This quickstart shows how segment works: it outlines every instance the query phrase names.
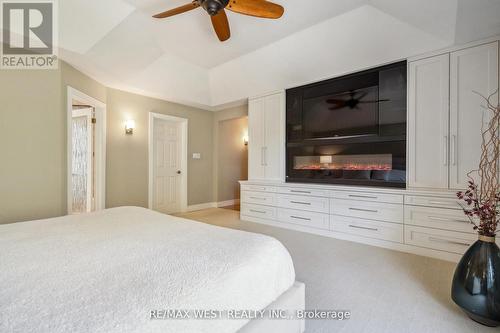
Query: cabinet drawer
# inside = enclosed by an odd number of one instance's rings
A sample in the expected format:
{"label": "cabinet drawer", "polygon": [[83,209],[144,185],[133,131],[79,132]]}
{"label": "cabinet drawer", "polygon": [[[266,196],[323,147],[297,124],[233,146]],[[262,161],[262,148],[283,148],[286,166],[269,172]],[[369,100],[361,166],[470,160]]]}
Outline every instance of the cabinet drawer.
{"label": "cabinet drawer", "polygon": [[403,205],[398,204],[382,203],[335,199],[331,199],[331,213],[333,214],[351,217],[399,223],[402,224],[404,212]]}
{"label": "cabinet drawer", "polygon": [[455,253],[462,254],[477,240],[477,235],[458,232],[440,230],[406,225],[405,228],[405,243],[411,245]]}
{"label": "cabinet drawer", "polygon": [[277,190],[278,193],[288,194],[301,195],[308,196],[329,197],[329,190],[313,189],[300,188],[284,187],[279,187]]}
{"label": "cabinet drawer", "polygon": [[474,233],[473,227],[466,216],[464,215],[462,211],[449,209],[413,206],[405,206],[405,224],[418,226],[456,231],[468,233]]}
{"label": "cabinet drawer", "polygon": [[274,207],[265,206],[248,204],[243,204],[241,207],[241,214],[247,216],[262,218],[267,219],[276,219],[277,213],[277,209]]}
{"label": "cabinet drawer", "polygon": [[331,230],[355,235],[401,243],[403,242],[403,225],[392,223],[362,220],[354,218],[338,216],[331,216],[330,224]]}
{"label": "cabinet drawer", "polygon": [[273,193],[263,192],[259,192],[243,191],[241,194],[241,202],[246,203],[256,204],[267,205],[274,205],[275,203],[275,194]]}
{"label": "cabinet drawer", "polygon": [[363,192],[341,191],[331,191],[331,198],[361,201],[368,201],[390,203],[403,204],[404,200],[404,195],[390,194],[368,193]]}
{"label": "cabinet drawer", "polygon": [[276,187],[263,185],[241,185],[241,191],[251,191],[270,192],[276,192]]}
{"label": "cabinet drawer", "polygon": [[443,208],[448,208],[460,210],[462,209],[458,203],[458,200],[450,197],[437,197],[421,196],[405,195],[405,204],[408,205],[425,206]]}
{"label": "cabinet drawer", "polygon": [[277,197],[277,204],[279,207],[310,211],[324,213],[328,214],[329,210],[329,198],[312,197],[280,194]]}
{"label": "cabinet drawer", "polygon": [[282,222],[297,224],[310,227],[322,229],[329,229],[329,214],[324,214],[312,212],[296,210],[290,209],[278,208],[278,220]]}

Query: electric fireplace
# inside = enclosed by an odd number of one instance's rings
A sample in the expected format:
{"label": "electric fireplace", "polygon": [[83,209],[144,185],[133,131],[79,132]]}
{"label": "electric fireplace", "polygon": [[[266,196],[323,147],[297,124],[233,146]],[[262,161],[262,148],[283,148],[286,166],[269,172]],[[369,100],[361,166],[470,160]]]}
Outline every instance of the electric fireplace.
{"label": "electric fireplace", "polygon": [[287,145],[286,149],[287,181],[294,182],[336,183],[337,184],[392,187],[405,187],[406,181],[406,61],[331,80],[287,90]]}

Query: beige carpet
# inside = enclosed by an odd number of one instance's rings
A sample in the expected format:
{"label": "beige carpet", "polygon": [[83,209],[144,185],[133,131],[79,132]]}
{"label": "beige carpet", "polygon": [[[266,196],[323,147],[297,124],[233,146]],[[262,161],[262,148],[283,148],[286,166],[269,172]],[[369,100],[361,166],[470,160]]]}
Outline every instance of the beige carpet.
{"label": "beige carpet", "polygon": [[306,333],[342,332],[346,333],[369,332],[423,332],[427,333],[488,332],[496,332],[500,330],[484,327],[468,319],[450,299],[450,287],[455,264],[430,258],[417,256],[346,241],[338,240],[239,220],[239,211],[223,209],[209,209],[180,215],[183,217],[220,226],[270,235],[281,241],[288,249],[292,255],[298,280],[306,283],[306,308],[311,309],[323,309],[350,310],[353,318],[343,321],[310,320],[306,324]]}

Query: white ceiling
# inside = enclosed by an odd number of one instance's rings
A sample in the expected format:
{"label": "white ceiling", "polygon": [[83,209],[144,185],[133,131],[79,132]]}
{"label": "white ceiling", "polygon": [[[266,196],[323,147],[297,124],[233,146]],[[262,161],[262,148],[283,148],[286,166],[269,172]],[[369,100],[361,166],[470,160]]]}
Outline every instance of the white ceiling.
{"label": "white ceiling", "polygon": [[224,106],[267,91],[285,88],[396,60],[459,43],[500,34],[500,0],[274,0],[285,7],[285,15],[279,20],[266,20],[228,12],[232,35],[230,40],[224,43],[219,42],[212,29],[208,14],[200,8],[177,16],[161,20],[152,19],[151,15],[189,2],[189,0],[65,0],[59,2],[60,20],[60,57],[107,86],[209,109]]}

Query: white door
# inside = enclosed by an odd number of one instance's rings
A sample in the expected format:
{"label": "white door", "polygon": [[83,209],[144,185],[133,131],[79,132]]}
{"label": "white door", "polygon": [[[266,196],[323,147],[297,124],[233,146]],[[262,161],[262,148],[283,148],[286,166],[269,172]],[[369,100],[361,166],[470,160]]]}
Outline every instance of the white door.
{"label": "white door", "polygon": [[449,117],[449,55],[446,54],[409,63],[409,88],[408,143],[409,186],[423,188],[439,188],[444,189],[448,188],[448,173]]}
{"label": "white door", "polygon": [[264,114],[265,132],[264,160],[265,168],[265,177],[267,180],[280,181],[284,179],[283,175],[284,165],[284,125],[285,121],[284,117],[285,101],[284,93],[280,93],[265,97],[265,110]]}
{"label": "white door", "polygon": [[181,211],[182,189],[181,190],[182,174],[182,123],[178,122],[154,118],[153,129],[153,166],[152,170],[153,174],[153,209],[163,213],[169,214]]}
{"label": "white door", "polygon": [[265,122],[264,113],[265,103],[264,99],[260,98],[258,99],[249,100],[249,109],[248,122],[249,140],[248,147],[249,155],[248,159],[249,163],[248,170],[248,176],[250,180],[254,180],[265,179],[265,156],[264,158],[265,150],[264,142],[265,132]]}
{"label": "white door", "polygon": [[[483,100],[475,91],[486,97],[496,92],[498,88],[498,42],[492,43],[458,51],[451,54],[451,82],[450,135],[450,189],[464,189],[467,185],[467,173],[478,168],[480,156],[482,119],[487,122],[487,113],[482,106],[485,104]],[[496,95],[494,103],[496,103],[498,95]]]}
{"label": "white door", "polygon": [[93,116],[91,107],[86,109],[72,110],[72,157],[71,184],[72,196],[71,207],[69,207],[69,213],[76,214],[94,211],[94,208],[94,144],[93,126],[92,121]]}

